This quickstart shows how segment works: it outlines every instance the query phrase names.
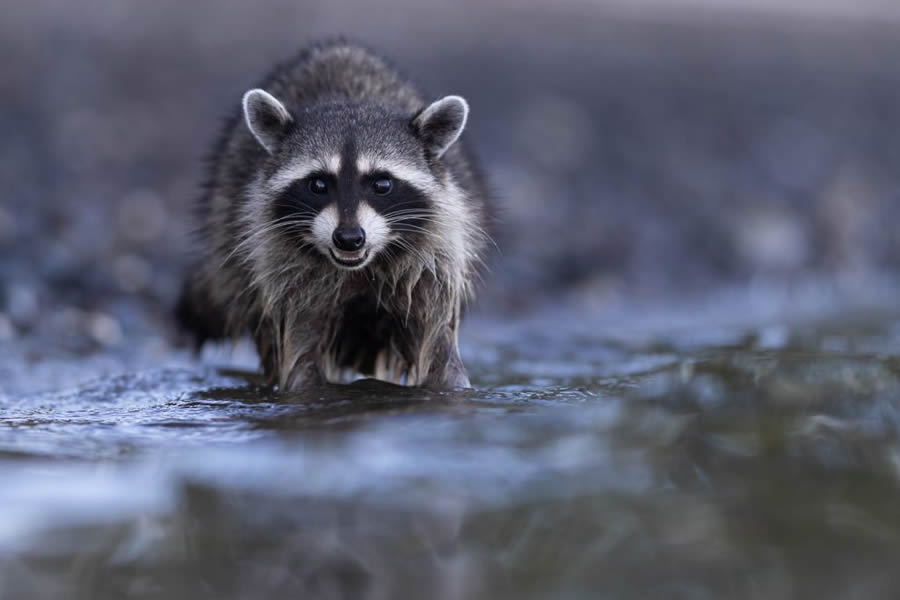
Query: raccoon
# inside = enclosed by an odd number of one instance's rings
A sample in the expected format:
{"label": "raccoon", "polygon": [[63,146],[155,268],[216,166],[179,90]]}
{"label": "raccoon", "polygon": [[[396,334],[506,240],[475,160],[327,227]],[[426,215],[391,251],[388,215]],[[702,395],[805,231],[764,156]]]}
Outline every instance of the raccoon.
{"label": "raccoon", "polygon": [[267,380],[284,391],[327,382],[345,382],[369,376],[405,385],[445,388],[469,387],[469,381],[458,351],[458,332],[463,306],[471,296],[487,244],[488,199],[482,175],[459,141],[470,110],[464,98],[452,94],[428,103],[418,88],[371,51],[343,40],[312,45],[273,71],[263,82],[243,95],[242,110],[228,122],[212,157],[208,186],[198,205],[200,255],[185,283],[176,316],[201,345],[205,340],[253,336]]}

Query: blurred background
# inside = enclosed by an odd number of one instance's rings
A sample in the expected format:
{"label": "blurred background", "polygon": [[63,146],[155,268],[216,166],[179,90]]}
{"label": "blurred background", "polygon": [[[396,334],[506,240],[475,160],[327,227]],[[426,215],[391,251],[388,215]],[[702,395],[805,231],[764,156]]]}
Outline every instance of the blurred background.
{"label": "blurred background", "polygon": [[858,293],[888,280],[900,264],[900,67],[900,5],[890,0],[859,2],[785,0],[497,1],[466,0],[436,4],[397,0],[378,3],[287,0],[196,2],[43,1],[6,3],[0,25],[0,182],[0,341],[44,333],[65,344],[101,346],[165,330],[189,251],[190,207],[198,194],[205,156],[223,118],[270,66],[316,38],[345,34],[382,51],[435,96],[456,92],[469,98],[474,111],[465,139],[482,159],[503,205],[499,247],[479,303],[485,311],[522,312],[559,302],[599,311],[638,298],[690,297],[721,287],[773,282],[788,286],[811,279]]}

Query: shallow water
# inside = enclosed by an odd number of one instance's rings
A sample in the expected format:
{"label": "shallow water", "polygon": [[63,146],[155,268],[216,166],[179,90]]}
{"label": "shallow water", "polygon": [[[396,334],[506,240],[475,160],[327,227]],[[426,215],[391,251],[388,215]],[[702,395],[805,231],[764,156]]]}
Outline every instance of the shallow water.
{"label": "shallow water", "polygon": [[0,598],[491,598],[886,598],[900,595],[900,511],[900,314],[857,310],[816,318],[723,322],[643,318],[601,320],[556,314],[508,323],[476,318],[464,330],[464,355],[477,389],[458,393],[430,393],[371,382],[280,395],[260,386],[247,358],[222,369],[175,352],[136,346],[96,355],[27,357],[21,350],[8,354],[0,389]]}

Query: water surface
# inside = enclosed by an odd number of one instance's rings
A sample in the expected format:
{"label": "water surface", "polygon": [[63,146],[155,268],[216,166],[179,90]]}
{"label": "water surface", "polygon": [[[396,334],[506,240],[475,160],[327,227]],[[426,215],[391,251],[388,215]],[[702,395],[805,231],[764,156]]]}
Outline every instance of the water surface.
{"label": "water surface", "polygon": [[900,316],[859,310],[811,318],[715,323],[711,318],[602,320],[553,313],[512,322],[477,318],[465,327],[463,353],[477,388],[466,392],[434,393],[366,381],[282,395],[261,386],[248,357],[223,368],[222,353],[204,361],[139,345],[92,355],[27,357],[20,348],[8,354],[0,396],[0,598],[436,598],[889,598],[900,594],[896,563],[900,553]]}

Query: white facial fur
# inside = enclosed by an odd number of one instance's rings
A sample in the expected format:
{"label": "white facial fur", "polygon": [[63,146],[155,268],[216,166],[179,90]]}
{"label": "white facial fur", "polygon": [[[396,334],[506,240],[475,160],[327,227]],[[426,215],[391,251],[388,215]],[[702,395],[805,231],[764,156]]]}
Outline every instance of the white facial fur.
{"label": "white facial fur", "polygon": [[360,226],[365,232],[366,236],[366,247],[371,249],[372,253],[379,251],[385,247],[389,241],[390,231],[388,222],[366,202],[361,202],[358,209],[357,215]]}
{"label": "white facial fur", "polygon": [[284,190],[295,181],[303,179],[312,173],[321,171],[335,175],[339,174],[342,161],[340,155],[334,154],[327,158],[313,161],[306,160],[293,163],[288,166],[281,169],[272,176],[268,183],[271,192],[276,193]]}
{"label": "white facial fur", "polygon": [[324,254],[328,255],[329,250],[334,247],[332,239],[333,232],[337,228],[339,221],[338,211],[336,205],[332,204],[324,209],[313,219],[312,232],[316,245]]}
{"label": "white facial fur", "polygon": [[376,172],[388,172],[394,177],[405,181],[418,189],[422,192],[431,195],[439,194],[439,187],[432,174],[420,168],[411,163],[396,159],[389,159],[362,154],[357,160],[356,166],[359,173],[364,175]]}

